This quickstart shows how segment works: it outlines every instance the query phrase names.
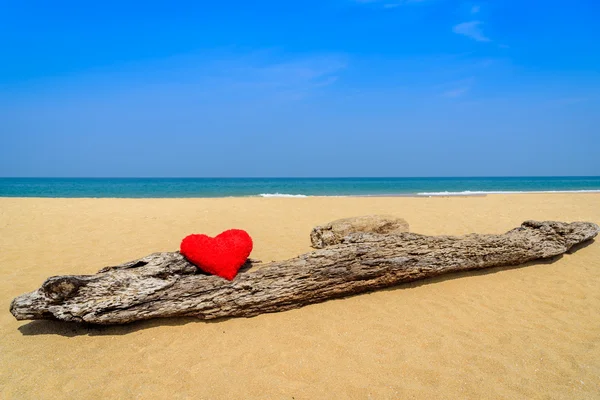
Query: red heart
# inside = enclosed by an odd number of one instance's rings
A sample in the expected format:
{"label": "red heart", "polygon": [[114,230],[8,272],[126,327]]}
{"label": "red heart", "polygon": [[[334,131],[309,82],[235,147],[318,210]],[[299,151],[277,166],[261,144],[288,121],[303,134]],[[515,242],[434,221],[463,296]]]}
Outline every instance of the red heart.
{"label": "red heart", "polygon": [[241,266],[245,263],[253,248],[253,243],[251,238],[246,231],[237,229],[232,229],[223,232],[213,238],[203,234],[193,234],[186,237],[181,241],[180,251],[188,260],[204,271],[231,280],[236,276]]}

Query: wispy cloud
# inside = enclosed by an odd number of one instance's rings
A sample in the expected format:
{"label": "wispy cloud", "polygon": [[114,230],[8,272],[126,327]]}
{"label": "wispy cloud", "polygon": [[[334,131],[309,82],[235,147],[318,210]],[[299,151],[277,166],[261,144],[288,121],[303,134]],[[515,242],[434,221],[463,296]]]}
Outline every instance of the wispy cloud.
{"label": "wispy cloud", "polygon": [[457,81],[453,81],[440,85],[435,88],[440,91],[441,91],[440,95],[447,98],[458,98],[463,96],[467,94],[471,89],[475,81],[474,76],[469,78],[463,79]]}
{"label": "wispy cloud", "polygon": [[[116,68],[82,72],[68,76],[50,77],[38,82],[31,82],[23,96],[28,92],[37,92],[64,99],[76,99],[102,102],[104,98],[113,103],[135,99],[147,103],[168,101],[185,109],[192,104],[214,104],[225,102],[246,106],[254,106],[262,102],[281,103],[321,95],[325,89],[330,87],[340,80],[342,71],[346,68],[347,60],[344,55],[332,53],[293,55],[270,49],[246,52],[233,52],[227,49],[197,54],[184,54],[164,59],[125,65]],[[0,94],[0,108],[6,97]],[[20,96],[12,96],[11,101],[15,102]]]}
{"label": "wispy cloud", "polygon": [[256,57],[251,55],[245,58],[231,59],[213,66],[203,74],[205,85],[212,87],[213,92],[235,97],[252,98],[257,97],[279,99],[285,98],[294,100],[304,98],[314,94],[321,89],[332,85],[338,81],[340,72],[346,67],[345,57],[333,54],[327,55],[313,55],[302,58],[282,58],[263,54]]}
{"label": "wispy cloud", "polygon": [[476,20],[458,24],[453,27],[453,32],[457,34],[465,36],[477,41],[482,42],[488,42],[492,41],[482,32],[481,26],[483,22]]}
{"label": "wispy cloud", "polygon": [[471,14],[475,14],[479,13],[480,9],[480,6],[479,5],[475,5],[473,6],[472,6],[471,10]]}

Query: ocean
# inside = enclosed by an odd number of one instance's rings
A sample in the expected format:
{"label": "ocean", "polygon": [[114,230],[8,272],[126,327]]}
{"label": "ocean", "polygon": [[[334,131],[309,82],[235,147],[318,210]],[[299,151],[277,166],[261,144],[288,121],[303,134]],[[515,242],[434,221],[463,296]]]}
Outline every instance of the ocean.
{"label": "ocean", "polygon": [[431,196],[476,195],[500,193],[557,192],[600,192],[600,177],[456,177],[454,178],[0,178],[0,197],[103,198],[182,198],[205,197],[292,197],[319,196],[383,196],[387,195],[400,196]]}

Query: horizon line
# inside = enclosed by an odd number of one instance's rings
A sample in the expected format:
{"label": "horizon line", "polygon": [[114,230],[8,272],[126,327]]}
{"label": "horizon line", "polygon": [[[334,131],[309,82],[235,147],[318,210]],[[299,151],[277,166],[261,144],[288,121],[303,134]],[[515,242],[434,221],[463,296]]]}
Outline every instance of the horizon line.
{"label": "horizon line", "polygon": [[120,177],[110,176],[100,176],[96,177],[92,176],[0,176],[0,179],[441,179],[464,178],[600,178],[600,175],[481,175],[477,176],[457,175],[455,176],[321,176],[258,176],[254,177],[236,176],[230,177],[208,176],[204,177],[200,176],[196,177],[172,176],[162,177],[140,176],[124,176]]}

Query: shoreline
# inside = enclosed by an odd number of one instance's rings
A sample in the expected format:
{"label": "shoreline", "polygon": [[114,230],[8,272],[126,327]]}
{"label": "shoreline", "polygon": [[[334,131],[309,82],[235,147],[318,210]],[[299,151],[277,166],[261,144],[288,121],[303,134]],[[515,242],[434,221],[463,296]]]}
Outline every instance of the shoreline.
{"label": "shoreline", "polygon": [[571,195],[600,194],[600,189],[596,190],[553,191],[506,191],[456,192],[409,193],[387,194],[361,194],[339,195],[313,195],[291,194],[279,194],[238,196],[184,197],[109,197],[107,196],[89,197],[31,196],[0,196],[0,199],[60,199],[64,200],[75,199],[85,199],[94,200],[98,199],[129,200],[175,200],[190,199],[199,200],[222,199],[299,199],[358,198],[443,198],[466,197],[482,197],[502,195],[545,195],[564,194]]}

